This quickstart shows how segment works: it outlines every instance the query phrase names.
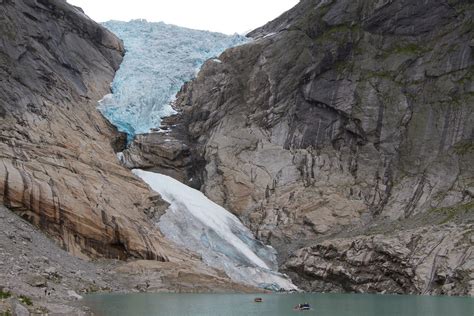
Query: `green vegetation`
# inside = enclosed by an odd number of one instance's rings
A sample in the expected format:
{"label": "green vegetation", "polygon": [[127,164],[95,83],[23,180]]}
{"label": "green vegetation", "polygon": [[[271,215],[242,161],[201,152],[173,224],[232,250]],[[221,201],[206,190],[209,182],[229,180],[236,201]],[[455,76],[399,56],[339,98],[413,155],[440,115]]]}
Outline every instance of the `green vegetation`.
{"label": "green vegetation", "polygon": [[50,313],[50,312],[47,308],[40,306],[38,307],[36,307],[34,312],[35,316],[36,314],[43,315],[49,315]]}
{"label": "green vegetation", "polygon": [[327,43],[337,43],[340,45],[347,43],[350,39],[350,35],[356,32],[360,31],[360,26],[356,25],[350,27],[344,24],[334,26],[328,29],[322,34],[317,38],[317,42],[321,45]]}
{"label": "green vegetation", "polygon": [[24,295],[20,295],[18,298],[18,300],[22,303],[27,305],[28,306],[34,305],[33,304],[32,299]]}
{"label": "green vegetation", "polygon": [[462,29],[461,27],[462,32],[471,32],[474,28],[474,21],[470,21],[462,25]]}
{"label": "green vegetation", "polygon": [[[2,52],[0,52],[0,65],[4,66],[12,64],[11,63],[10,57],[6,54],[7,53]],[[2,68],[4,68],[3,66]]]}
{"label": "green vegetation", "polygon": [[[310,12],[304,15],[305,16],[294,25],[296,29],[309,30],[312,28],[317,28],[322,27],[324,26],[324,22],[322,21],[322,17],[328,12],[331,6],[332,5],[328,4],[322,6],[317,9],[319,10],[310,10]],[[315,20],[316,22],[319,25],[315,25]]]}
{"label": "green vegetation", "polygon": [[457,12],[458,15],[463,14],[467,11],[468,12],[472,11],[472,10],[474,7],[471,1],[464,1],[448,0],[448,3],[452,6],[454,7]]}
{"label": "green vegetation", "polygon": [[429,51],[430,49],[425,48],[420,46],[420,45],[412,43],[411,43],[404,46],[396,46],[393,51],[393,53],[400,54],[404,53],[407,54],[412,54],[419,55]]}
{"label": "green vegetation", "polygon": [[440,224],[444,224],[453,220],[460,216],[474,213],[474,201],[464,204],[460,204],[452,207],[448,207],[433,209],[429,211],[430,213],[435,214],[441,215],[444,217],[440,223]]}
{"label": "green vegetation", "polygon": [[[460,84],[466,84],[472,82],[474,78],[474,71],[473,67],[471,67],[466,70],[459,70],[462,71],[466,71],[466,73],[459,79],[454,81],[457,83]],[[466,92],[470,95],[471,95],[474,93],[469,91],[470,92]]]}
{"label": "green vegetation", "polygon": [[386,50],[379,56],[381,59],[385,59],[392,55],[398,55],[402,54],[407,55],[411,55],[420,56],[427,52],[429,52],[432,48],[424,47],[416,43],[405,43],[401,44],[397,44]]}
{"label": "green vegetation", "polygon": [[330,28],[323,34],[326,36],[331,36],[335,34],[346,32],[350,31],[351,30],[347,25],[343,24],[339,25],[337,25]]}
{"label": "green vegetation", "polygon": [[337,73],[342,74],[347,70],[348,71],[352,71],[354,67],[354,62],[352,61],[337,61],[333,66]]}
{"label": "green vegetation", "polygon": [[364,73],[363,76],[366,79],[377,78],[381,78],[394,81],[394,79],[396,76],[397,75],[390,71],[377,71],[379,72],[372,71],[368,71]]}
{"label": "green vegetation", "polygon": [[362,233],[365,235],[371,235],[384,234],[386,235],[395,233],[400,231],[435,225],[442,225],[454,221],[461,221],[465,224],[474,220],[474,201],[464,204],[460,204],[450,207],[439,208],[431,209],[426,212],[420,213],[408,218],[400,218],[396,221],[382,222],[369,228]]}
{"label": "green vegetation", "polygon": [[11,293],[8,291],[2,290],[4,289],[0,289],[0,299],[6,299],[10,297],[11,297]]}
{"label": "green vegetation", "polygon": [[8,311],[0,312],[0,316],[12,316],[12,314],[10,310],[6,310]]}
{"label": "green vegetation", "polygon": [[8,16],[0,16],[0,36],[9,40],[15,40],[16,38],[16,32],[14,28],[14,24]]}
{"label": "green vegetation", "polygon": [[470,153],[474,153],[474,142],[470,141],[463,141],[465,142],[460,142],[455,145],[454,147],[454,151],[459,155],[465,155]]}

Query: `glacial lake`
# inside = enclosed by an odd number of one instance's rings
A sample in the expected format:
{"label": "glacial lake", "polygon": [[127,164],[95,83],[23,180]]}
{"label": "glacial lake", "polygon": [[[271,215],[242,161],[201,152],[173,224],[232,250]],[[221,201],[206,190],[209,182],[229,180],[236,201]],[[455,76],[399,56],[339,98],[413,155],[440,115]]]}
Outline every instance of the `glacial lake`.
{"label": "glacial lake", "polygon": [[[176,315],[204,316],[213,315],[270,315],[275,316],[286,315],[351,316],[474,316],[474,298],[466,297],[420,296],[348,294],[259,294],[253,295],[241,294],[100,294],[86,296],[84,302],[95,315],[129,316]],[[313,308],[309,311],[294,311],[293,307],[299,303],[310,303]],[[254,302],[254,297],[262,297],[263,303]]]}

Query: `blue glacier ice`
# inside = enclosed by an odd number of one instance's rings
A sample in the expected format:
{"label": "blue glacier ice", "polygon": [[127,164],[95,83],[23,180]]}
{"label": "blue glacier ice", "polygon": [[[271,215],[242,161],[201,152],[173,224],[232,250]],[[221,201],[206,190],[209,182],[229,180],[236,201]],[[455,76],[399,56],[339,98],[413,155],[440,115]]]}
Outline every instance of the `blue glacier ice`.
{"label": "blue glacier ice", "polygon": [[112,94],[108,95],[100,102],[99,109],[120,131],[125,132],[131,137],[137,134],[149,132],[150,128],[158,128],[161,122],[161,118],[173,114],[174,110],[170,104],[182,85],[193,78],[201,66],[206,60],[217,56],[226,49],[247,42],[246,38],[237,34],[232,36],[212,32],[195,30],[166,24],[162,22],[154,23],[143,20],[133,20],[129,22],[113,21],[106,22],[102,24],[123,40],[126,51],[125,57],[112,83]]}

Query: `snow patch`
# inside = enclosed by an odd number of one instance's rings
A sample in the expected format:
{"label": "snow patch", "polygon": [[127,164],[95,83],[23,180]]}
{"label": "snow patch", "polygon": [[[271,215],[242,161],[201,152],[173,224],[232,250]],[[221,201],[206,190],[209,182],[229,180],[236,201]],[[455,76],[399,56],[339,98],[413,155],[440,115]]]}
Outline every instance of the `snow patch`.
{"label": "snow patch", "polygon": [[200,254],[204,262],[211,266],[224,270],[234,281],[269,288],[291,290],[297,289],[286,276],[275,271],[277,269],[276,252],[272,247],[266,245],[255,239],[250,230],[243,225],[237,217],[210,200],[200,191],[193,189],[170,177],[155,173],[136,169],[132,172],[141,178],[155,191],[161,194],[164,200],[171,204],[166,213],[162,215],[157,224],[165,236],[177,244]]}
{"label": "snow patch", "polygon": [[123,152],[118,152],[117,151],[116,156],[120,163],[121,161],[121,164],[124,160],[124,156]]}
{"label": "snow patch", "polygon": [[262,37],[265,38],[266,38],[274,36],[276,33],[274,32],[272,32],[264,36]]}

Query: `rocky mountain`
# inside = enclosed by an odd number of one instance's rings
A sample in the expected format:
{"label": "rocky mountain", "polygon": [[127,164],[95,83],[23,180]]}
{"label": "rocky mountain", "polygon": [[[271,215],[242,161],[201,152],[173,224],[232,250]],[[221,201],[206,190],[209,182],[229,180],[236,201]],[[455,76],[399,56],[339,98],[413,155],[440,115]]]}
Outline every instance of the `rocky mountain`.
{"label": "rocky mountain", "polygon": [[[90,19],[80,10],[61,0],[2,0],[0,6],[0,200],[6,208],[1,207],[0,222],[2,229],[0,236],[0,291],[11,291],[17,295],[27,295],[44,303],[49,300],[62,300],[68,297],[67,291],[88,292],[92,285],[95,289],[116,290],[226,291],[233,290],[249,291],[250,287],[234,283],[221,271],[206,266],[197,255],[183,250],[166,240],[150,218],[166,209],[168,205],[142,181],[119,163],[114,150],[123,147],[125,139],[96,109],[98,100],[110,92],[110,84],[122,60],[124,52],[122,41],[106,29]],[[86,259],[147,259],[152,261],[99,263],[91,264],[69,256],[52,244],[37,231],[10,213],[11,211],[32,223],[70,254]],[[89,271],[84,275],[75,274],[74,269]],[[49,278],[51,267],[56,271],[53,279]],[[52,296],[44,297],[47,291],[53,291]],[[107,276],[100,275],[105,269]],[[41,282],[30,282],[32,278]]]}
{"label": "rocky mountain", "polygon": [[275,20],[249,34],[253,42],[226,50],[217,60],[207,60],[196,79],[182,87],[177,100],[179,128],[166,134],[170,143],[184,138],[184,152],[179,145],[165,147],[150,136],[139,137],[140,144],[131,146],[147,152],[161,152],[156,162],[159,167],[175,169],[181,160],[189,180],[211,199],[238,215],[263,242],[272,244],[278,250],[280,263],[298,285],[307,290],[369,292],[450,294],[474,295],[473,215],[474,177],[474,84],[473,26],[474,8],[472,2],[459,0],[396,0],[392,1],[302,0],[298,5]]}
{"label": "rocky mountain", "polygon": [[[205,266],[202,259],[165,239],[154,223],[170,206],[127,168],[140,168],[170,175],[200,190],[211,200],[233,212],[264,244],[271,244],[277,251],[280,270],[289,274],[296,285],[305,290],[340,292],[373,292],[474,295],[474,201],[473,28],[474,5],[469,0],[304,0],[279,18],[250,33],[253,41],[231,49],[205,63],[197,77],[182,88],[175,103],[178,114],[163,120],[160,133],[138,135],[117,159],[115,151],[124,149],[126,139],[96,111],[97,102],[110,91],[110,84],[125,54],[122,42],[106,29],[89,19],[82,11],[61,0],[0,0],[0,197],[5,208],[0,207],[0,221],[5,233],[0,235],[2,257],[14,258],[0,266],[0,285],[30,293],[35,299],[60,279],[60,289],[86,292],[96,278],[101,287],[113,290],[145,290],[208,291],[213,289],[247,291],[255,289],[233,283],[222,271]],[[69,257],[44,241],[38,231],[12,215],[12,211],[35,225],[70,253],[85,258],[153,259],[129,262],[113,261],[91,264]],[[77,269],[88,271],[82,275],[69,277]]]}
{"label": "rocky mountain", "polygon": [[60,242],[63,247],[76,255],[116,257],[123,258],[131,255],[142,258],[166,260],[166,247],[157,231],[147,224],[145,211],[152,212],[156,209],[167,208],[158,196],[153,196],[147,187],[117,162],[111,145],[118,139],[118,133],[96,110],[97,101],[110,90],[110,83],[122,59],[123,51],[122,42],[111,33],[88,18],[79,10],[59,0],[26,1],[2,1],[1,6],[1,35],[0,56],[1,60],[0,105],[2,122],[0,128],[1,141],[0,195],[4,205],[36,225]]}

